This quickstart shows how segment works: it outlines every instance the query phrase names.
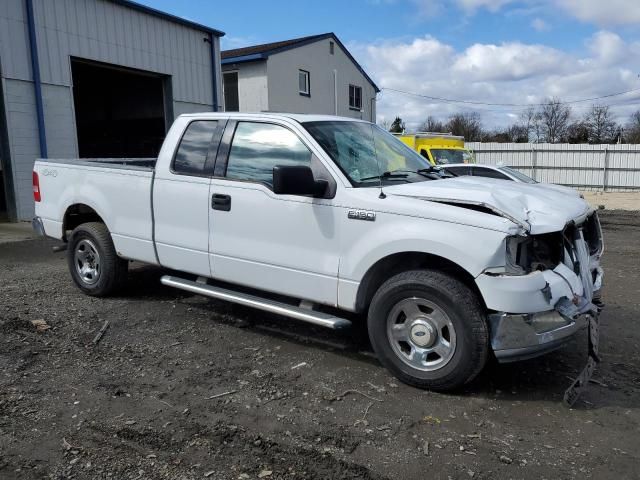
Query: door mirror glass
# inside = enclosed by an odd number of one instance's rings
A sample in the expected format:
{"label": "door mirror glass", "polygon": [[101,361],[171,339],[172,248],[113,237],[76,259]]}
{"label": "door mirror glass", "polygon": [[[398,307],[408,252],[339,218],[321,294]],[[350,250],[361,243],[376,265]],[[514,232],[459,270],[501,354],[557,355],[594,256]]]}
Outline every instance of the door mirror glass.
{"label": "door mirror glass", "polygon": [[328,186],[327,180],[315,180],[311,168],[307,166],[278,165],[273,167],[273,191],[277,194],[302,195],[312,195],[315,197],[324,197]]}

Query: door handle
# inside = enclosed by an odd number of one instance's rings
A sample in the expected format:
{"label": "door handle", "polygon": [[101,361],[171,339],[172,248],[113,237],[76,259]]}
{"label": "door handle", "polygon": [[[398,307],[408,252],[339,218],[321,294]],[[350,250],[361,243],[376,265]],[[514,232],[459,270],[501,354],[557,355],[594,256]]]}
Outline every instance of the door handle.
{"label": "door handle", "polygon": [[220,194],[212,194],[211,205],[212,209],[216,210],[225,211],[230,211],[231,207],[231,199],[230,195]]}

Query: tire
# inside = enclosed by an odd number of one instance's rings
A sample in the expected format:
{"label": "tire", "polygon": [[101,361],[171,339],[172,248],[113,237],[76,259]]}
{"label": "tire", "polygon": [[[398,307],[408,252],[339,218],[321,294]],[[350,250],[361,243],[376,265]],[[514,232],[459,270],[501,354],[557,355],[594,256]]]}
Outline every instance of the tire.
{"label": "tire", "polygon": [[72,279],[79,289],[88,295],[100,297],[107,296],[114,293],[126,283],[127,278],[128,262],[118,257],[114,247],[112,239],[106,226],[102,223],[91,222],[82,224],[75,228],[71,235],[67,250],[67,260]]}
{"label": "tire", "polygon": [[449,391],[458,389],[476,377],[486,364],[489,354],[488,328],[484,311],[475,293],[460,281],[443,272],[427,270],[415,270],[401,273],[389,279],[376,292],[371,302],[368,315],[368,330],[371,343],[380,362],[403,382],[416,387],[438,391]]}

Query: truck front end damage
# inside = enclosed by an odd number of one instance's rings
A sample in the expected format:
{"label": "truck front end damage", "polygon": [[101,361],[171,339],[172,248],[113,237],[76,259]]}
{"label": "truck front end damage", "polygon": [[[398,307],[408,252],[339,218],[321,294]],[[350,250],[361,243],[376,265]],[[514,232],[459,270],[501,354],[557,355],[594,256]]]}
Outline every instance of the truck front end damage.
{"label": "truck front end damage", "polygon": [[588,326],[591,318],[595,318],[602,307],[600,298],[603,274],[600,263],[603,247],[602,233],[596,211],[569,223],[562,231],[533,235],[523,235],[506,238],[506,260],[504,269],[487,269],[475,280],[490,310],[489,321],[492,348],[498,361],[507,362],[531,358],[558,348],[575,334]]}

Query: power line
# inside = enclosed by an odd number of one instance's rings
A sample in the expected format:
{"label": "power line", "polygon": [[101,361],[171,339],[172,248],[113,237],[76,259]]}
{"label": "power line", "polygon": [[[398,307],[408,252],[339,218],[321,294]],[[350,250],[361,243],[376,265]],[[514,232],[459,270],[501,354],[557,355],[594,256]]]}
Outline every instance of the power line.
{"label": "power line", "polygon": [[[496,103],[454,99],[427,95],[387,87],[383,87],[382,90],[390,91],[412,96],[424,98],[446,103],[456,103],[472,105],[507,107],[531,107],[548,105],[550,102],[540,103],[519,104],[515,103]],[[640,88],[594,97],[569,101],[560,101],[559,104],[573,104],[592,101],[619,96],[640,91]]]}

